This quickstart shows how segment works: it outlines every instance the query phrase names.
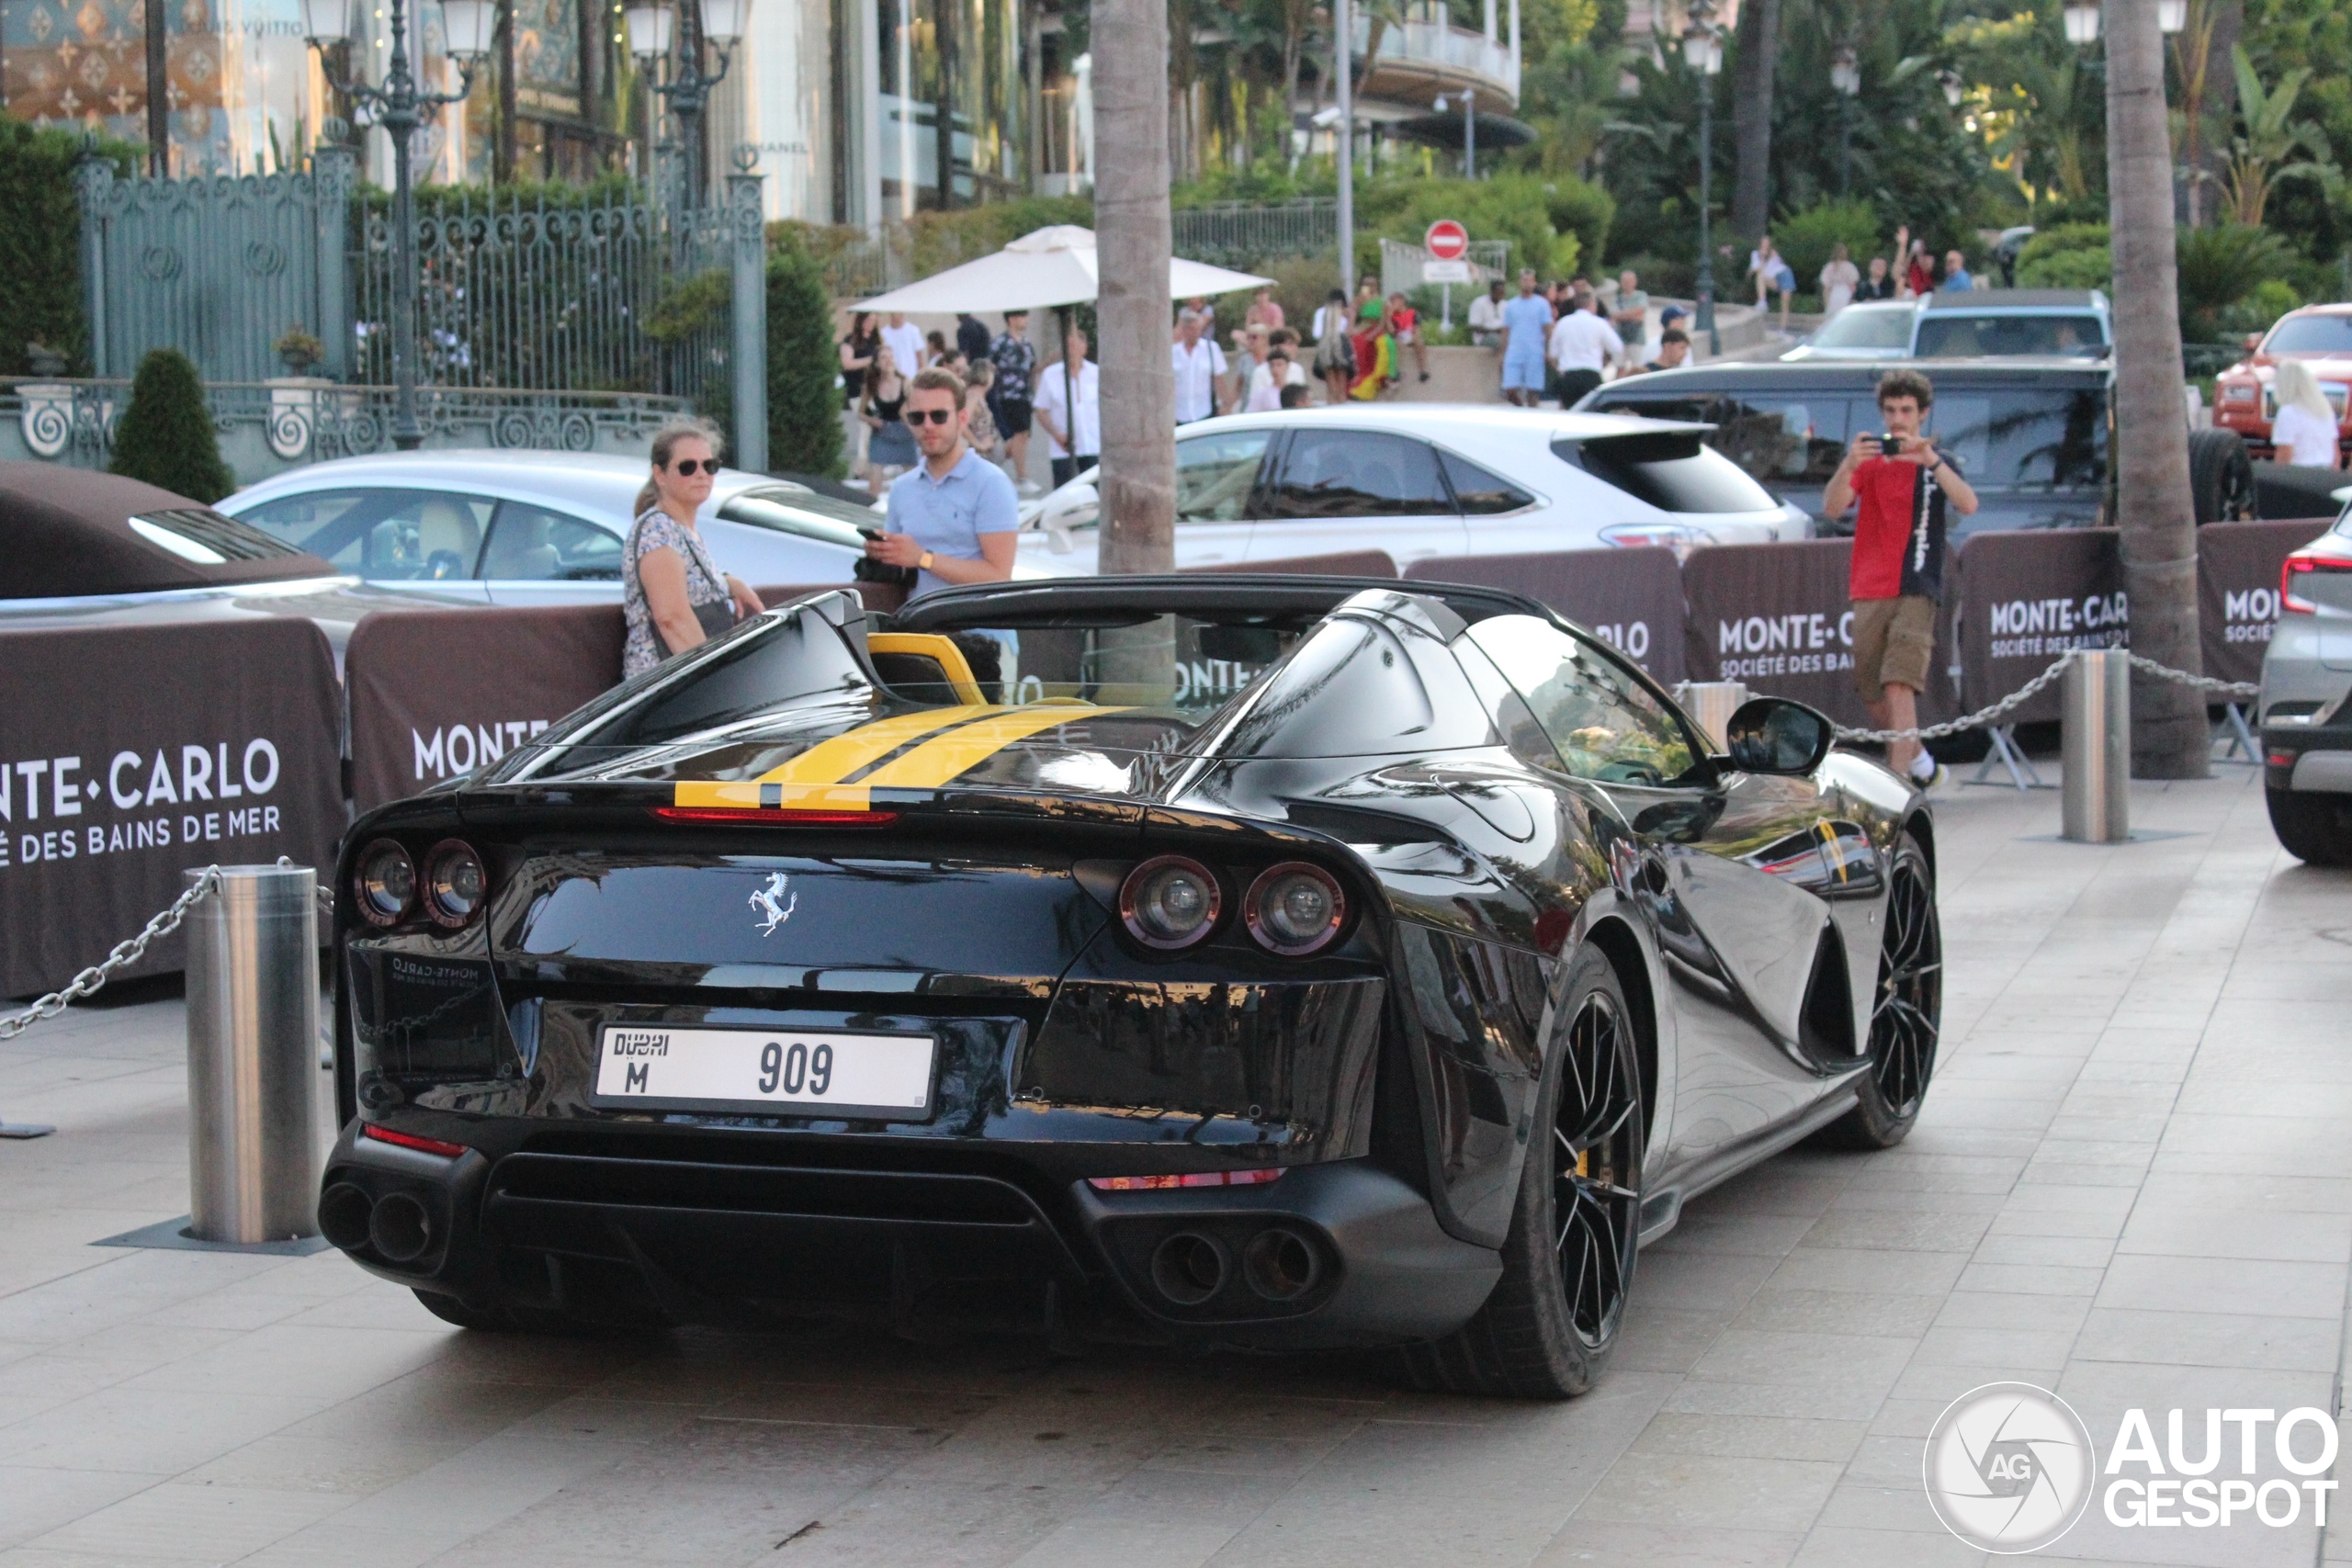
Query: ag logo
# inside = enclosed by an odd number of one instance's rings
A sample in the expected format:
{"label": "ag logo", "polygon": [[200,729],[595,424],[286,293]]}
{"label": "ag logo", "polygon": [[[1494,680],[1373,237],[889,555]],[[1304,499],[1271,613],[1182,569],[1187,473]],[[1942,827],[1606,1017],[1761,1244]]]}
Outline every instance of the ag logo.
{"label": "ag logo", "polygon": [[766,919],[760,928],[760,935],[768,936],[789,918],[797,907],[797,894],[787,894],[788,876],[783,873],[774,873],[769,875],[767,886],[752,892],[746,902]]}
{"label": "ag logo", "polygon": [[2001,1382],[1976,1388],[1954,1402],[1939,1416],[1927,1440],[1922,1474],[1930,1504],[1941,1522],[1962,1540],[1981,1550],[2004,1554],[2032,1552],[2057,1541],[2077,1521],[2089,1503],[2097,1461],[2088,1431],[2071,1407],[2046,1390],[2027,1383]]}

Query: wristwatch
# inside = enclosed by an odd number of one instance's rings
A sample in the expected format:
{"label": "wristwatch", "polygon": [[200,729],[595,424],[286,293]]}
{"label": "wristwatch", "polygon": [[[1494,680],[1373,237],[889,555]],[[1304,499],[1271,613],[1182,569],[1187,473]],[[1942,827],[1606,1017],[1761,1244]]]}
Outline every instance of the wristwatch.
{"label": "wristwatch", "polygon": [[921,554],[916,564],[919,570],[930,570],[935,558],[931,550],[925,549]]}

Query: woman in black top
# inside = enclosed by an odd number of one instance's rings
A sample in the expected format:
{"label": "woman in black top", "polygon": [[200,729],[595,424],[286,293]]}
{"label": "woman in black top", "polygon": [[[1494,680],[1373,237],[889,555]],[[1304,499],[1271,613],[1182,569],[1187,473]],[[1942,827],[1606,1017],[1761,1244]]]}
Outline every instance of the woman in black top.
{"label": "woman in black top", "polygon": [[1872,256],[1867,274],[1856,288],[1854,298],[1856,301],[1892,300],[1897,297],[1897,285],[1890,271],[1887,260],[1884,256]]}
{"label": "woman in black top", "polygon": [[861,472],[865,463],[869,429],[859,413],[865,376],[881,340],[871,312],[859,311],[853,314],[849,332],[839,345],[840,367],[844,389],[842,413],[846,452],[851,473]]}

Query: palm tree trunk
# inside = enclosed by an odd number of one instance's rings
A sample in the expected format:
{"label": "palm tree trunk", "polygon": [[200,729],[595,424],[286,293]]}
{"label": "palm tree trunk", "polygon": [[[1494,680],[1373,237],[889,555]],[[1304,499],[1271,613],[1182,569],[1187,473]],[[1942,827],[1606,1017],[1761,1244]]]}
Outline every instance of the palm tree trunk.
{"label": "palm tree trunk", "polygon": [[[2115,391],[2119,524],[2134,650],[2175,670],[2201,673],[2195,536],[2183,397],[2172,174],[2160,33],[2154,6],[2144,0],[2106,0],[2109,186],[2115,276],[2133,280],[2133,308],[2116,313]],[[2202,694],[2134,671],[2132,694],[2133,775],[2145,778],[2201,778],[2209,773],[2210,735]]]}
{"label": "palm tree trunk", "polygon": [[1109,573],[1171,570],[1175,481],[1173,383],[1169,321],[1171,233],[1170,194],[1168,11],[1160,0],[1095,0],[1092,16],[1097,235],[1101,282],[1097,310],[1102,373],[1102,570]]}
{"label": "palm tree trunk", "polygon": [[1739,17],[1736,125],[1736,162],[1732,205],[1732,222],[1736,235],[1751,244],[1766,231],[1770,220],[1771,123],[1780,26],[1780,0],[1750,0]]}

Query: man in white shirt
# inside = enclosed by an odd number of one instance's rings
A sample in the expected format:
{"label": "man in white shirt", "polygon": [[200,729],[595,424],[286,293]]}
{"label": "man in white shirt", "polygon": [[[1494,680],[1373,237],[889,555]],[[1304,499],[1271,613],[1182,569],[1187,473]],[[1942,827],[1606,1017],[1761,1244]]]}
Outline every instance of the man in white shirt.
{"label": "man in white shirt", "polygon": [[899,375],[910,380],[926,364],[927,346],[921,328],[907,321],[904,312],[890,312],[879,335],[891,348]]}
{"label": "man in white shirt", "polygon": [[1218,412],[1216,394],[1218,379],[1228,372],[1226,357],[1214,340],[1203,336],[1207,323],[1199,312],[1188,308],[1179,317],[1179,340],[1170,346],[1175,383],[1175,422],[1180,425],[1212,417]]}
{"label": "man in white shirt", "polygon": [[1469,308],[1467,321],[1474,346],[1499,347],[1503,329],[1502,310],[1506,287],[1499,277],[1491,283],[1489,292],[1473,300]]}
{"label": "man in white shirt", "polygon": [[1624,354],[1624,344],[1607,319],[1594,312],[1594,298],[1589,289],[1578,289],[1572,305],[1553,326],[1549,341],[1549,357],[1555,372],[1555,387],[1562,409],[1573,408],[1577,401],[1601,384],[1606,365]]}
{"label": "man in white shirt", "polygon": [[1046,431],[1054,487],[1062,486],[1100,457],[1101,441],[1099,367],[1086,359],[1087,339],[1082,332],[1073,330],[1068,336],[1063,362],[1043,367],[1038,374],[1033,419]]}

